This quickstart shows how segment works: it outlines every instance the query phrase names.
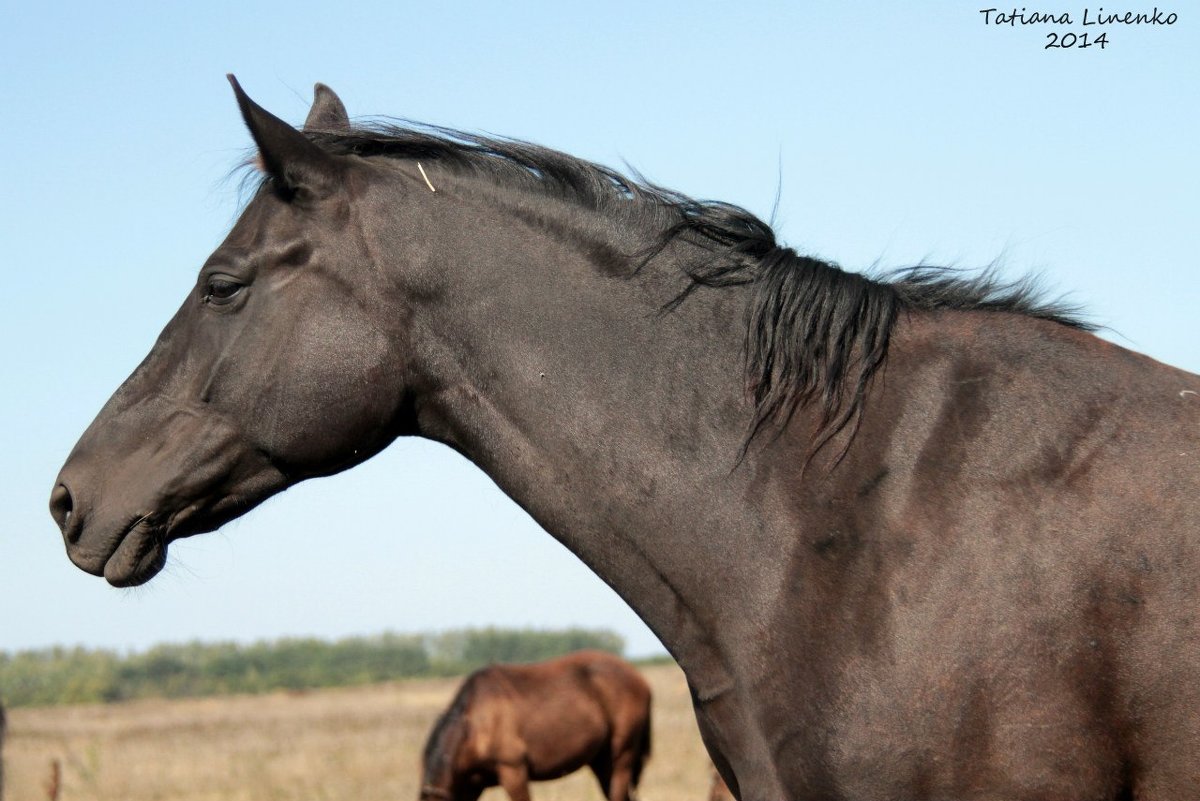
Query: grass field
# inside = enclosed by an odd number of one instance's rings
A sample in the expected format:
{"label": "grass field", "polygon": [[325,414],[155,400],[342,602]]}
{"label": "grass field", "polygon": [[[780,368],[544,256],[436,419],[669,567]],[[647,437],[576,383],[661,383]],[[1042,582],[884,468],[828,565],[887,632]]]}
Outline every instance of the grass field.
{"label": "grass field", "polygon": [[[5,747],[6,801],[44,801],[55,760],[61,772],[60,801],[394,801],[417,798],[420,752],[434,719],[449,701],[459,680],[409,680],[367,687],[250,696],[19,709],[9,710],[9,736]],[[643,670],[653,689],[653,754],[643,777],[640,796],[643,801],[686,801],[707,798],[711,768],[698,736],[683,675],[675,666],[652,666]],[[599,801],[602,797],[591,773],[584,771],[562,779],[533,785],[534,801]],[[507,797],[497,788],[484,794],[483,801],[501,801]]]}

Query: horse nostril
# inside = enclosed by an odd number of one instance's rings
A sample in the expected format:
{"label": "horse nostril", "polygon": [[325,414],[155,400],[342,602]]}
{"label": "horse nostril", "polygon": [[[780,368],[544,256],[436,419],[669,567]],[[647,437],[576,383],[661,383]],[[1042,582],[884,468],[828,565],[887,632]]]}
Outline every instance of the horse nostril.
{"label": "horse nostril", "polygon": [[69,530],[72,519],[74,506],[72,495],[66,485],[59,483],[52,492],[50,502],[50,511],[52,516],[62,532],[70,537]]}

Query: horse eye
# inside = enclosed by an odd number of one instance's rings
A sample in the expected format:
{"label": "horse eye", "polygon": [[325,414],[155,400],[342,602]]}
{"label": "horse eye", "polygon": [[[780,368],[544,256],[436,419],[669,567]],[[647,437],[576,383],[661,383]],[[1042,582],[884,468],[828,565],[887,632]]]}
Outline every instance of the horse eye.
{"label": "horse eye", "polygon": [[232,300],[245,286],[233,280],[218,276],[208,278],[203,299],[206,303],[221,304]]}

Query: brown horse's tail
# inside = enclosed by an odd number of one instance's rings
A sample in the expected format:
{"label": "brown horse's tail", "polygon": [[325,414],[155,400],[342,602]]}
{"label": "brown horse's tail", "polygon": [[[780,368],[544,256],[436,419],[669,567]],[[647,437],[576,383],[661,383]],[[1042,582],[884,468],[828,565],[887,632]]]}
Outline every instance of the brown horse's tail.
{"label": "brown horse's tail", "polygon": [[652,739],[651,716],[647,715],[644,729],[643,729],[640,747],[636,755],[632,769],[632,786],[636,788],[639,784],[642,771],[651,754]]}

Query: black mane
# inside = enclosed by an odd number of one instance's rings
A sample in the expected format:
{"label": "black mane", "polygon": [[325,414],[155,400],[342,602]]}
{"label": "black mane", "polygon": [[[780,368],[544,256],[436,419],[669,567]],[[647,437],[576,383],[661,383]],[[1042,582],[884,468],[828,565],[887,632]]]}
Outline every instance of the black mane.
{"label": "black mane", "polygon": [[466,716],[475,695],[478,677],[481,671],[476,671],[465,680],[450,705],[437,720],[427,740],[423,755],[424,767],[427,781],[435,780],[445,771],[449,769],[468,733],[468,723]]}
{"label": "black mane", "polygon": [[1050,321],[1082,330],[1094,329],[1073,306],[1045,299],[1033,280],[1002,281],[992,270],[970,275],[957,270],[923,265],[875,276],[842,270],[837,264],[801,255],[777,242],[772,228],[749,211],[728,203],[695,199],[594,163],[527,142],[405,122],[368,124],[348,131],[305,131],[308,136],[329,152],[341,155],[419,159],[490,177],[499,184],[516,184],[602,214],[648,226],[661,233],[644,252],[626,260],[634,273],[680,236],[708,251],[708,257],[683,267],[691,283],[667,308],[676,307],[698,288],[750,285],[753,292],[746,337],[746,378],[757,409],[749,440],[770,422],[785,425],[797,407],[816,402],[822,413],[817,449],[858,417],[871,379],[884,364],[894,323],[902,311],[952,310],[1006,312]]}

